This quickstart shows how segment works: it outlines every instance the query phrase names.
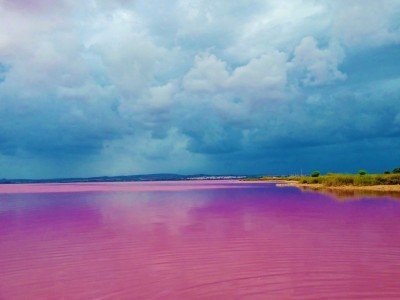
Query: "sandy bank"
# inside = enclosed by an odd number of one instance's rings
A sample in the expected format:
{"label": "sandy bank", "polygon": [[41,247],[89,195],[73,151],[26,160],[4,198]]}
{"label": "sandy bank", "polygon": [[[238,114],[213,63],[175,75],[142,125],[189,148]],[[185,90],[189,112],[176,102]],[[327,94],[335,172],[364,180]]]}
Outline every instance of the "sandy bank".
{"label": "sandy bank", "polygon": [[303,189],[317,190],[324,191],[349,191],[372,192],[391,192],[400,193],[400,185],[382,185],[360,186],[349,185],[337,186],[326,186],[322,184],[305,184],[292,181],[277,182],[277,186],[283,187],[292,186],[297,187]]}

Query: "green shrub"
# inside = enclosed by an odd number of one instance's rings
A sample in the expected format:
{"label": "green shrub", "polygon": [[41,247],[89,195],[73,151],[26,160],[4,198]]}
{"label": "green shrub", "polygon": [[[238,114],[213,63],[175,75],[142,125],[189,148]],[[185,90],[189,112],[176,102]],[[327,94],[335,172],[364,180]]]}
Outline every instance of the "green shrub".
{"label": "green shrub", "polygon": [[316,170],[311,173],[311,177],[319,177],[320,176],[320,172]]}
{"label": "green shrub", "polygon": [[362,176],[367,174],[367,173],[364,169],[360,169],[358,173],[358,174]]}
{"label": "green shrub", "polygon": [[394,169],[393,172],[395,174],[399,174],[400,172],[400,167],[398,167]]}
{"label": "green shrub", "polygon": [[387,170],[383,173],[386,174],[390,174],[390,171]]}

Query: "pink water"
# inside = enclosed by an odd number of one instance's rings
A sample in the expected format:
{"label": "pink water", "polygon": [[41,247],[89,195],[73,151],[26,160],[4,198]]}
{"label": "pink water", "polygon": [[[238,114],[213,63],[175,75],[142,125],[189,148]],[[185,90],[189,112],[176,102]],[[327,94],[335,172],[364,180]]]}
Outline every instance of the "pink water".
{"label": "pink water", "polygon": [[303,192],[294,188],[279,188],[269,183],[248,183],[228,181],[210,182],[193,182],[77,184],[6,185],[0,186],[0,299],[400,299],[400,201],[390,198],[367,198],[355,201],[338,201],[332,196],[311,192]]}

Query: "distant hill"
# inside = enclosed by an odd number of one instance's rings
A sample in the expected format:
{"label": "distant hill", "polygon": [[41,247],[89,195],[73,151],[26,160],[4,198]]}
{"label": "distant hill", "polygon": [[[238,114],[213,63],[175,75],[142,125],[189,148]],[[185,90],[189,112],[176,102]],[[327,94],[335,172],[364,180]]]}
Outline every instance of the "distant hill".
{"label": "distant hill", "polygon": [[87,177],[89,178],[66,178],[44,179],[0,179],[0,184],[7,184],[30,183],[63,183],[86,182],[122,182],[145,181],[166,181],[189,180],[209,180],[232,179],[241,179],[248,178],[248,176],[230,175],[211,175],[201,174],[191,175],[169,174],[146,174],[142,175],[113,176]]}

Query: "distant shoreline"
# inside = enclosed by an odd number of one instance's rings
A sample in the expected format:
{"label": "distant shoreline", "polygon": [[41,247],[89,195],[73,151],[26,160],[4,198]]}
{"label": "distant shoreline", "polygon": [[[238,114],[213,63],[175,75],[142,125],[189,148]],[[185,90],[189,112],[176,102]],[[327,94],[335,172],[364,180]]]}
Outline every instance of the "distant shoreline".
{"label": "distant shoreline", "polygon": [[147,174],[137,175],[115,176],[88,177],[86,178],[65,178],[43,179],[0,179],[0,185],[11,184],[37,184],[54,183],[58,184],[63,183],[94,183],[117,182],[140,182],[163,181],[179,181],[194,180],[192,181],[201,180],[241,180],[250,177],[246,175],[217,175],[197,174],[191,175],[171,174],[165,173],[167,174],[160,174]]}

